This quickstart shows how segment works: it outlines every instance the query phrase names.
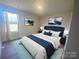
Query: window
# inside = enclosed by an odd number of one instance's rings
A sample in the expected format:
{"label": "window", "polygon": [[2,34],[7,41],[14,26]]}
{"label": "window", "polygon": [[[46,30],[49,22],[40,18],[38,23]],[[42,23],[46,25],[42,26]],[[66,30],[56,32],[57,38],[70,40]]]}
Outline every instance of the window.
{"label": "window", "polygon": [[8,14],[8,20],[9,28],[10,32],[13,32],[18,31],[18,21],[17,14],[9,13]]}

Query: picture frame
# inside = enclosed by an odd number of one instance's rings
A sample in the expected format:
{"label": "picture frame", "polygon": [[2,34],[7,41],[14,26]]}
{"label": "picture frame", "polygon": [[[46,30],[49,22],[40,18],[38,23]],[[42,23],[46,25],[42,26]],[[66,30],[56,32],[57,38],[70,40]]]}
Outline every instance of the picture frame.
{"label": "picture frame", "polygon": [[48,23],[50,25],[61,25],[62,23],[62,19],[64,18],[60,17],[55,17],[53,18],[49,18]]}
{"label": "picture frame", "polygon": [[34,24],[34,21],[31,19],[25,18],[24,21],[24,25],[31,26],[35,25]]}

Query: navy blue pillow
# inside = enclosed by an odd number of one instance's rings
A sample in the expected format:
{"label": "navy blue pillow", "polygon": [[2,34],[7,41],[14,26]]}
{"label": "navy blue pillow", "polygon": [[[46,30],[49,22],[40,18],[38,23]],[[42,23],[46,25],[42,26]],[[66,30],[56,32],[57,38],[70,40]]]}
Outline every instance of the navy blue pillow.
{"label": "navy blue pillow", "polygon": [[52,33],[44,31],[44,35],[46,35],[51,36],[52,34]]}

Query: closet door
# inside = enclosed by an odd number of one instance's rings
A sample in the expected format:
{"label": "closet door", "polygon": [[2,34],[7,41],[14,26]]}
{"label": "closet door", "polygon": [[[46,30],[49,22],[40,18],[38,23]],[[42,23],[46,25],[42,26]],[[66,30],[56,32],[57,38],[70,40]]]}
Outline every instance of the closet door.
{"label": "closet door", "polygon": [[1,30],[0,33],[0,59],[1,59],[1,47],[2,43],[1,38]]}
{"label": "closet door", "polygon": [[6,30],[4,29],[6,29],[4,17],[4,13],[3,9],[0,9],[0,38],[2,42],[5,41],[7,41],[6,32]]}

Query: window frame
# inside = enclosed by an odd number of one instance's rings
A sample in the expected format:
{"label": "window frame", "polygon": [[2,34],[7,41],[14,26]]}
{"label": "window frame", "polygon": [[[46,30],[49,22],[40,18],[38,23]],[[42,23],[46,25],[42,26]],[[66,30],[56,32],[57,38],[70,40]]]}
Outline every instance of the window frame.
{"label": "window frame", "polygon": [[[10,32],[18,32],[19,30],[18,26],[19,28],[18,23],[18,14],[12,13],[10,12],[7,12],[7,20],[8,18],[7,22],[8,20],[8,25],[9,27],[8,28]],[[16,20],[17,30],[11,30],[10,25],[12,24],[9,22],[12,22],[8,19],[11,18],[12,19],[16,19],[15,22]],[[9,13],[12,15],[13,15],[17,16],[15,18],[11,16],[9,17]],[[13,23],[13,25],[14,25],[14,24]],[[13,29],[13,28],[12,27],[12,29]]]}

